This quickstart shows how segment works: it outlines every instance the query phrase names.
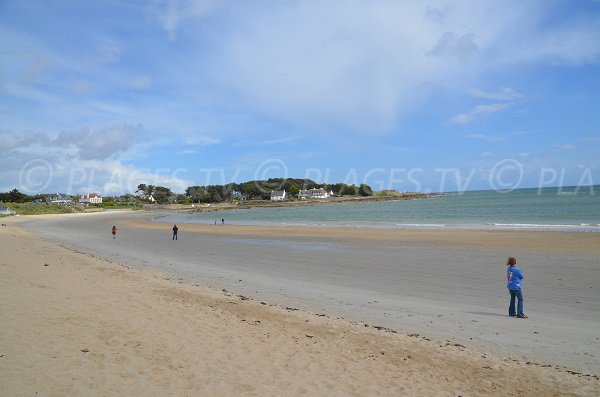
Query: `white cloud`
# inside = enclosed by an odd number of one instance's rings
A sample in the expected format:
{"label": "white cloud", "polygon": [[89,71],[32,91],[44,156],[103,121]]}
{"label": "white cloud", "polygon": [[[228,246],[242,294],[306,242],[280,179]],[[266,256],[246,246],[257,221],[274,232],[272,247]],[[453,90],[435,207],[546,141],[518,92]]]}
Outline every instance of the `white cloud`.
{"label": "white cloud", "polygon": [[469,111],[465,113],[459,114],[451,118],[451,122],[459,124],[465,124],[469,123],[482,116],[493,113],[498,112],[507,108],[512,105],[509,103],[494,103],[496,104],[482,105],[478,105]]}
{"label": "white cloud", "polygon": [[[483,76],[491,75],[523,62],[545,62],[547,57],[536,48],[538,43],[526,42],[521,38],[535,35],[547,10],[540,3],[504,2],[456,2],[450,7],[441,9],[430,3],[352,1],[343,4],[327,2],[268,3],[268,13],[261,7],[249,6],[244,8],[243,18],[236,18],[236,12],[228,22],[234,28],[221,36],[209,70],[215,79],[236,95],[236,99],[260,114],[322,131],[341,130],[369,134],[388,132],[406,115],[419,108],[434,91],[459,85],[476,86]],[[481,98],[512,102],[522,96],[510,87],[495,92],[473,89],[470,93]],[[470,114],[457,116],[455,123],[471,122],[477,116],[497,111],[508,106],[503,104],[483,104]],[[591,21],[575,36],[588,37],[587,32],[595,29]],[[526,49],[533,53],[527,60],[512,54]],[[202,30],[198,29],[196,35],[202,35]]]}
{"label": "white cloud", "polygon": [[519,135],[525,135],[530,133],[527,131],[512,131],[504,133],[496,134],[492,134],[474,133],[468,134],[464,137],[471,139],[484,140],[492,143],[496,143],[501,142],[512,136]]}
{"label": "white cloud", "polygon": [[113,64],[119,62],[121,55],[121,48],[117,44],[112,43],[108,44],[101,45],[94,55],[92,55],[89,59],[91,63],[100,65]]}
{"label": "white cloud", "polygon": [[497,154],[495,152],[489,151],[485,151],[487,152],[482,152],[480,155],[480,157],[485,158],[492,158],[497,157]]}
{"label": "white cloud", "polygon": [[506,139],[508,135],[504,134],[494,135],[489,135],[478,133],[472,133],[474,134],[470,134],[466,135],[466,137],[472,139],[485,140],[492,143],[497,143],[502,141]]}
{"label": "white cloud", "polygon": [[566,150],[573,150],[577,149],[577,145],[572,143],[566,143],[568,144],[562,144],[557,146],[560,148]]}
{"label": "white cloud", "polygon": [[107,127],[98,129],[91,129],[87,128],[74,131],[61,131],[56,138],[49,141],[49,146],[64,148],[74,148],[77,156],[83,160],[92,159],[106,159],[117,154],[119,154],[130,148],[136,138],[141,132],[141,126],[117,125]]}
{"label": "white cloud", "polygon": [[184,155],[193,155],[198,153],[199,152],[195,149],[185,149],[178,152],[177,153],[177,154]]}
{"label": "white cloud", "polygon": [[142,90],[149,88],[152,84],[152,79],[148,76],[138,76],[131,80],[130,85],[130,87],[135,89]]}
{"label": "white cloud", "polygon": [[4,191],[16,188],[24,192],[33,193],[57,191],[73,194],[95,191],[105,194],[116,194],[132,192],[139,183],[144,183],[165,186],[180,192],[194,183],[178,176],[181,170],[167,170],[161,169],[161,173],[138,169],[134,166],[122,164],[121,160],[122,154],[133,149],[141,132],[141,126],[113,125],[101,128],[62,131],[52,137],[41,133],[31,132],[20,134],[9,132],[0,132],[0,180],[3,181],[0,190]]}
{"label": "white cloud", "polygon": [[89,83],[82,81],[78,81],[70,84],[70,88],[74,93],[79,94],[88,93],[90,92],[92,88]]}
{"label": "white cloud", "polygon": [[158,19],[162,27],[167,33],[170,40],[175,40],[181,24],[188,20],[201,18],[208,15],[225,2],[221,0],[160,0],[154,2],[149,9],[152,14]]}
{"label": "white cloud", "polygon": [[297,141],[304,138],[304,136],[302,135],[291,135],[287,136],[284,136],[277,138],[267,140],[260,142],[260,144],[265,145],[276,145],[288,143],[292,142]]}
{"label": "white cloud", "polygon": [[[181,119],[195,118],[191,124],[211,125],[202,132],[238,133],[244,126],[244,133],[266,118],[318,134],[335,131],[351,132],[368,135],[395,131],[402,118],[421,108],[431,94],[446,89],[464,91],[466,87],[481,87],[482,78],[524,63],[566,61],[574,63],[594,62],[600,52],[596,17],[590,16],[560,25],[549,24],[545,17],[554,9],[543,2],[455,1],[450,7],[433,0],[421,2],[379,2],[352,0],[343,4],[333,1],[314,2],[276,1],[234,3],[215,0],[156,0],[146,8],[153,24],[160,26],[157,35],[123,37],[82,33],[82,40],[99,43],[87,58],[106,68],[91,68],[81,61],[81,49],[68,46],[43,48],[42,41],[2,29],[0,34],[19,48],[33,48],[39,59],[28,64],[31,70],[55,69],[81,80],[93,82],[97,102],[111,103],[123,109],[117,121],[141,123],[156,130],[183,130]],[[66,105],[70,112],[52,109],[52,113],[65,119],[69,113],[74,120],[95,119],[107,109],[94,108],[54,93],[60,91],[34,88],[20,95],[40,102]],[[128,102],[116,93],[124,86],[142,90],[158,83],[173,90],[162,94],[161,103],[146,101]],[[510,88],[490,92],[475,88],[470,91],[476,97],[498,101],[513,100],[521,95]],[[123,76],[136,76],[140,71],[138,62],[146,62],[161,73],[152,74],[156,82],[143,74],[128,82]],[[37,68],[40,59],[49,59],[51,67]],[[251,123],[236,123],[235,116],[248,118]],[[161,41],[164,32],[177,42]],[[50,84],[57,85],[61,76],[53,75]],[[173,104],[170,112],[162,109],[168,101]],[[174,63],[172,54],[183,54]],[[63,125],[78,125],[66,119]],[[87,92],[83,85],[74,90]],[[143,54],[152,54],[151,63]],[[115,121],[113,116],[100,121]]]}
{"label": "white cloud", "polygon": [[289,7],[280,5],[271,9],[266,13],[256,9],[250,11],[234,32],[225,36],[213,70],[217,77],[259,112],[291,121],[300,126],[331,130],[333,126],[371,134],[389,130],[397,118],[418,106],[429,90],[428,85],[440,80],[442,70],[456,68],[438,58],[428,55],[426,49],[434,47],[444,32],[430,24],[421,29],[424,11],[420,5],[412,4],[376,3],[368,6],[362,2],[352,2],[340,8],[332,3],[313,3],[305,2]]}
{"label": "white cloud", "polygon": [[181,178],[177,176],[177,170],[170,170],[170,174],[160,174],[138,169],[132,166],[124,165],[116,160],[112,162],[94,162],[81,164],[81,166],[91,170],[95,170],[97,174],[102,175],[96,181],[98,189],[106,194],[121,194],[125,192],[134,192],[139,184],[143,183],[167,187],[178,194],[184,192],[187,187],[194,185],[193,181]]}
{"label": "white cloud", "polygon": [[518,99],[522,97],[522,95],[515,91],[511,88],[504,88],[497,92],[487,92],[477,88],[473,88],[467,91],[472,96],[478,98],[490,99],[494,100],[505,101],[512,101]]}
{"label": "white cloud", "polygon": [[[0,159],[23,163],[46,149],[48,157],[62,164],[62,158],[116,161],[130,155],[137,139],[151,151],[162,145],[192,151],[204,145],[244,140],[255,145],[291,142],[292,137],[279,135],[279,131],[300,131],[308,140],[327,136],[332,141],[352,141],[350,134],[402,133],[405,117],[424,110],[428,100],[439,93],[467,92],[480,100],[463,106],[452,122],[465,124],[515,105],[527,87],[499,88],[523,80],[521,73],[544,73],[543,66],[553,63],[575,65],[599,63],[600,47],[598,13],[575,18],[556,14],[567,2],[527,1],[456,0],[450,6],[436,0],[407,2],[352,0],[342,3],[335,1],[288,1],[234,2],[211,0],[157,0],[148,7],[117,2],[97,3],[91,9],[113,14],[110,23],[101,18],[89,29],[75,29],[79,35],[74,41],[61,29],[54,31],[28,22],[25,12],[0,25],[0,35],[8,47],[0,67],[2,128],[19,134],[0,133],[0,145],[6,141],[8,147],[28,141],[32,143],[20,158]],[[78,13],[68,13],[59,5],[40,4],[35,8],[65,15],[65,22],[80,27],[90,23]],[[106,126],[132,126],[144,124],[143,139],[129,133],[82,128],[89,122]],[[499,142],[506,135],[474,134],[468,138]],[[140,7],[150,12],[151,19],[140,18]],[[106,142],[97,142],[92,138],[106,132]],[[151,96],[145,89],[160,86]]]}
{"label": "white cloud", "polygon": [[217,144],[222,143],[219,139],[208,136],[205,136],[197,134],[192,134],[185,139],[184,143],[187,145],[205,146]]}
{"label": "white cloud", "polygon": [[444,58],[452,58],[463,59],[478,52],[478,48],[474,41],[474,34],[463,34],[457,37],[453,32],[446,32],[438,41],[432,50],[429,51],[428,54]]}
{"label": "white cloud", "polygon": [[598,24],[597,14],[595,15],[591,14],[590,16],[570,21],[562,26],[558,29],[546,32],[540,36],[537,48],[538,56],[545,58],[552,62],[580,65],[587,64],[600,64],[600,29],[597,28]]}

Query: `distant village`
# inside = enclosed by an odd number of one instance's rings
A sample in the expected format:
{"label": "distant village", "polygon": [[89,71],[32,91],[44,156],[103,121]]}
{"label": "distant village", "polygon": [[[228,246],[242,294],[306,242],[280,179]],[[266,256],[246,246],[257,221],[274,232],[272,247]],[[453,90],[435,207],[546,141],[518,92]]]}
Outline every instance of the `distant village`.
{"label": "distant village", "polygon": [[92,210],[96,208],[141,208],[154,204],[186,204],[231,202],[249,200],[270,201],[326,200],[333,197],[350,196],[361,196],[365,197],[374,195],[371,187],[365,184],[358,186],[341,183],[326,185],[319,185],[310,179],[288,179],[276,178],[262,181],[250,181],[239,184],[231,183],[226,185],[194,186],[188,187],[184,194],[178,194],[165,187],[143,184],[139,184],[137,190],[132,194],[126,194],[118,196],[103,196],[98,192],[91,192],[80,195],[70,195],[61,193],[39,194],[31,196],[14,189],[10,192],[0,193],[0,215],[9,215],[15,212],[15,204],[44,204],[85,211]]}
{"label": "distant village", "polygon": [[[316,189],[299,190],[297,198],[302,199],[326,199],[335,195],[331,189],[328,193],[324,188],[319,188]],[[285,190],[271,190],[270,201],[281,201],[291,197]]]}

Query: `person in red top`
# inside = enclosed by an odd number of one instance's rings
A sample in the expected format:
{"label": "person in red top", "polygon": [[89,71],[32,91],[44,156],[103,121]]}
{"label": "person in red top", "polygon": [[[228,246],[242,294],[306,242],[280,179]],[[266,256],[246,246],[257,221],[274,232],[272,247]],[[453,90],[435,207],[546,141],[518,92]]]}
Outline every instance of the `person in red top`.
{"label": "person in red top", "polygon": [[116,226],[113,225],[112,230],[112,234],[114,240],[116,237],[117,230]]}

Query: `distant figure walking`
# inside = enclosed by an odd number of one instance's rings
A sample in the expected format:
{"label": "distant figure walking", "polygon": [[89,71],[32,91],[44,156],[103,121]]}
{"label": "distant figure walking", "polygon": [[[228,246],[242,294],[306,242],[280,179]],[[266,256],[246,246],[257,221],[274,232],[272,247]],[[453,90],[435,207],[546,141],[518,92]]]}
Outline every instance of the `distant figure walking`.
{"label": "distant figure walking", "polygon": [[178,230],[178,228],[176,224],[175,223],[172,229],[173,231],[173,240],[177,240]]}
{"label": "distant figure walking", "polygon": [[113,225],[112,229],[112,233],[113,239],[116,239],[117,230],[116,226]]}
{"label": "distant figure walking", "polygon": [[[522,281],[524,277],[522,270],[516,266],[516,259],[513,257],[509,257],[507,261],[507,287],[510,293],[509,316],[520,318],[528,318],[523,311],[523,303],[524,301],[522,293]],[[515,310],[515,299],[518,301],[516,311]]]}
{"label": "distant figure walking", "polygon": [[226,224],[224,222],[224,218],[222,218],[221,221],[222,221],[222,225]]}

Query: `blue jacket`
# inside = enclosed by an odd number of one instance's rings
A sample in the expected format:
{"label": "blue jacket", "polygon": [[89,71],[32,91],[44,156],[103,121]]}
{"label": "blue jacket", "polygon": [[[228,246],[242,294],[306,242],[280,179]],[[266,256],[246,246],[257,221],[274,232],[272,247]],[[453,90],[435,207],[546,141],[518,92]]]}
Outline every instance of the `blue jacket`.
{"label": "blue jacket", "polygon": [[522,286],[522,280],[524,277],[523,272],[518,267],[514,266],[508,266],[507,271],[507,288],[510,290],[521,290]]}

